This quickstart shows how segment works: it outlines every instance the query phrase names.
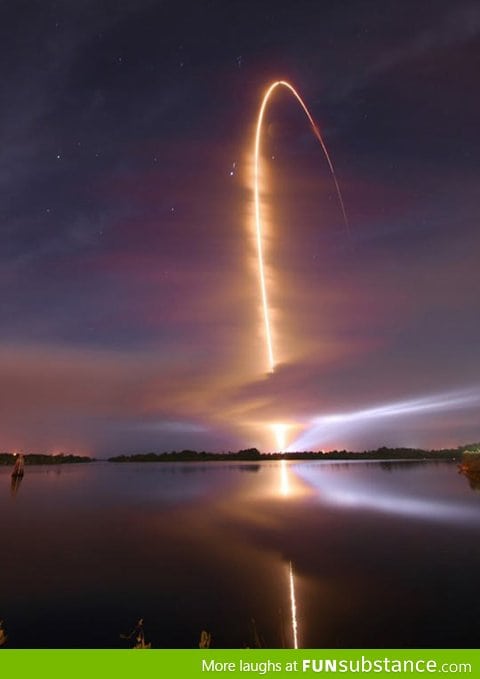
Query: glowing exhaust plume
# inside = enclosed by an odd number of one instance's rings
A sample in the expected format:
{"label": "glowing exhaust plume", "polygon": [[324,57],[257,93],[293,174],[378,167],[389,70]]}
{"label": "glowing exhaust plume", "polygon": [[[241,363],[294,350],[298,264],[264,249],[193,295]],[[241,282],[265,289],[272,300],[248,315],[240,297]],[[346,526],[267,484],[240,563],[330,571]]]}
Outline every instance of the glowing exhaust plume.
{"label": "glowing exhaust plume", "polygon": [[277,87],[285,87],[294,95],[308,118],[314,134],[321,146],[328,164],[335,186],[346,229],[349,234],[349,225],[340,188],[331,159],[318,127],[301,97],[292,85],[285,81],[276,81],[270,85],[263,97],[257,120],[254,151],[254,173],[253,177],[254,183],[254,206],[259,279],[265,331],[265,336],[268,359],[268,372],[274,372],[276,363],[273,346],[264,262],[263,245],[263,233],[260,200],[260,156],[263,121],[266,108],[271,95]]}
{"label": "glowing exhaust plume", "polygon": [[292,563],[290,560],[289,565],[289,577],[290,593],[291,615],[292,632],[293,644],[293,648],[298,649],[298,634],[297,611],[296,603],[295,584]]}
{"label": "glowing exhaust plume", "polygon": [[287,432],[290,427],[286,424],[275,423],[271,425],[271,427],[275,436],[278,452],[284,452],[286,447],[287,441]]}

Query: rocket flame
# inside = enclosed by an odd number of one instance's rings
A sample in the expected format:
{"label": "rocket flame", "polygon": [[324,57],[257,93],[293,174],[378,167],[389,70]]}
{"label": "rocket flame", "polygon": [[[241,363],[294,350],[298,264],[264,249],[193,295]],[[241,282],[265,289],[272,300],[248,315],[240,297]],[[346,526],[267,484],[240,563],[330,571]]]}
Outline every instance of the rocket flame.
{"label": "rocket flame", "polygon": [[287,443],[287,433],[290,427],[288,424],[275,423],[270,426],[275,436],[277,447],[278,452],[284,453]]}
{"label": "rocket flame", "polygon": [[331,159],[318,127],[301,97],[292,85],[285,81],[275,81],[268,88],[263,97],[257,120],[254,150],[254,163],[253,182],[255,223],[259,281],[265,331],[265,336],[268,361],[268,372],[273,373],[275,369],[276,363],[273,346],[264,262],[263,241],[263,233],[260,200],[260,155],[263,121],[265,112],[269,99],[276,88],[281,86],[287,88],[299,102],[309,121],[313,132],[320,144],[328,164],[335,186],[338,199],[346,229],[349,234],[349,225],[340,188]]}

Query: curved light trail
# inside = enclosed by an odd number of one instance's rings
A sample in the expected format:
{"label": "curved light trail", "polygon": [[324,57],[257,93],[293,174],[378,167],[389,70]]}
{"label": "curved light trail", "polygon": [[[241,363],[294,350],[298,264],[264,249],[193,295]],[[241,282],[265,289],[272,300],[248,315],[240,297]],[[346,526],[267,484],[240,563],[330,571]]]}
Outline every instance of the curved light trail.
{"label": "curved light trail", "polygon": [[263,121],[266,108],[272,93],[279,87],[283,87],[290,91],[297,100],[308,118],[313,132],[320,144],[328,164],[332,178],[334,182],[338,199],[346,229],[349,234],[349,224],[340,188],[331,159],[319,129],[311,115],[305,103],[294,87],[286,81],[279,80],[272,83],[268,88],[263,97],[257,120],[254,151],[254,206],[259,278],[268,361],[268,372],[273,373],[276,365],[272,337],[267,289],[265,273],[263,246],[263,232],[261,212],[260,187],[260,156]]}

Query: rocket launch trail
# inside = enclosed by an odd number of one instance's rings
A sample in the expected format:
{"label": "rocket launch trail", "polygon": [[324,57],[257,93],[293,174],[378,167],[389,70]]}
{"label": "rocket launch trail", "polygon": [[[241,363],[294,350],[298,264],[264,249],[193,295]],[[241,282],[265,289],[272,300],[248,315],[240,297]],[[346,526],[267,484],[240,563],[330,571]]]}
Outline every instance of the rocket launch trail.
{"label": "rocket launch trail", "polygon": [[273,373],[275,369],[276,363],[272,335],[268,297],[265,273],[263,245],[263,230],[261,205],[260,158],[264,115],[269,101],[274,91],[279,87],[283,87],[290,91],[299,103],[306,115],[311,126],[314,135],[320,144],[326,159],[335,187],[340,207],[347,232],[349,235],[349,225],[342,195],[333,164],[319,129],[302,98],[291,84],[285,81],[275,81],[268,88],[264,94],[257,119],[254,149],[254,162],[253,185],[256,243],[258,262],[258,270],[267,355],[268,359],[268,372]]}

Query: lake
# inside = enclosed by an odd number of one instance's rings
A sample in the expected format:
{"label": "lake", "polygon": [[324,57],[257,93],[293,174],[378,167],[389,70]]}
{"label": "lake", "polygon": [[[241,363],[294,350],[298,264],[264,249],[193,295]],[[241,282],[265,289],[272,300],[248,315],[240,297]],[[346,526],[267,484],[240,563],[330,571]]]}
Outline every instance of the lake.
{"label": "lake", "polygon": [[255,645],[257,638],[267,647],[379,647],[479,647],[480,636],[480,496],[451,463],[282,461],[255,463],[224,462],[194,463],[98,463],[49,467],[27,467],[25,478],[15,492],[11,487],[10,468],[0,468],[1,555],[0,564],[0,619],[4,620],[9,647],[88,648],[121,648],[133,645],[119,636],[130,632],[140,616],[145,619],[145,636],[154,648],[196,647],[202,629],[212,632],[212,647],[234,648]]}

